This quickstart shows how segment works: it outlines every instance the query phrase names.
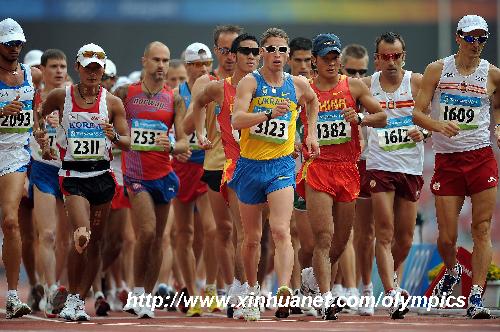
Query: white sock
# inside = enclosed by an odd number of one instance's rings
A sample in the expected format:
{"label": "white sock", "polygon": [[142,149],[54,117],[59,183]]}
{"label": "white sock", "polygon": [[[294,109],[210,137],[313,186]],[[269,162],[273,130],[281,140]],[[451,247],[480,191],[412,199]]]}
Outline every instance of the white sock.
{"label": "white sock", "polygon": [[8,290],[7,293],[7,297],[18,297],[17,290]]}
{"label": "white sock", "polygon": [[135,294],[144,294],[145,292],[145,288],[143,287],[134,287],[133,292]]}

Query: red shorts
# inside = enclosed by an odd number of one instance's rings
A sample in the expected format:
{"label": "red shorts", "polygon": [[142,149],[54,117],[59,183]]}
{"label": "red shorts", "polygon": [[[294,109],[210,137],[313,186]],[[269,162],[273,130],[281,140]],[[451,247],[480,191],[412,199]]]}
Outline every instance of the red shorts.
{"label": "red shorts", "polygon": [[347,162],[334,162],[317,159],[313,159],[305,162],[297,176],[297,186],[296,190],[299,195],[306,199],[305,194],[305,181],[314,190],[330,194],[336,202],[351,202],[358,197],[360,190],[360,181],[359,172],[356,164]]}
{"label": "red shorts", "polygon": [[114,210],[122,209],[127,208],[131,208],[130,202],[128,196],[125,195],[125,190],[123,186],[116,185],[115,194],[112,200],[111,205],[111,209]]}
{"label": "red shorts", "polygon": [[236,166],[236,164],[237,160],[227,159],[224,165],[222,178],[220,187],[220,191],[224,198],[227,204],[229,201],[227,189],[227,184],[233,177]]}
{"label": "red shorts", "polygon": [[366,175],[369,185],[371,193],[386,192],[390,192],[394,191],[396,195],[410,201],[415,202],[419,199],[423,183],[423,177],[420,175],[414,175],[397,172],[392,172],[380,170],[367,170]]}
{"label": "red shorts", "polygon": [[491,146],[471,151],[443,154],[437,153],[435,157],[435,171],[430,185],[432,193],[439,196],[469,196],[497,186],[498,182],[498,167]]}
{"label": "red shorts", "polygon": [[369,181],[366,172],[366,160],[362,159],[359,159],[357,163],[358,168],[360,177],[360,187],[359,198],[370,198],[371,196]]}
{"label": "red shorts", "polygon": [[191,162],[183,163],[175,160],[172,162],[172,166],[176,175],[178,176],[180,184],[178,192],[176,197],[180,202],[185,203],[189,203],[195,201],[198,197],[202,195],[208,191],[208,185],[201,180],[204,173],[203,165],[201,164]]}

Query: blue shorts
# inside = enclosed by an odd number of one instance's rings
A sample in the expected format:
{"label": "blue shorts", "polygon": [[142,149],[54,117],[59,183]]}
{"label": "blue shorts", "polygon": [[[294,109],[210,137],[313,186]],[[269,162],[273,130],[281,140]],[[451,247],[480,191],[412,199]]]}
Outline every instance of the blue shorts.
{"label": "blue shorts", "polygon": [[33,197],[32,194],[33,186],[36,186],[41,192],[55,196],[57,198],[62,199],[63,196],[60,190],[59,179],[59,174],[58,176],[59,169],[58,167],[34,160],[33,159],[31,164],[30,179],[30,196]]}
{"label": "blue shorts", "polygon": [[132,178],[125,175],[123,176],[124,180],[124,185],[128,192],[133,192],[131,193],[137,194],[143,191],[148,192],[151,196],[155,204],[166,204],[170,202],[177,194],[179,187],[179,180],[177,176],[173,170],[165,176],[161,178],[153,180],[141,180]]}
{"label": "blue shorts", "polygon": [[232,179],[228,182],[228,186],[236,192],[240,201],[246,204],[259,204],[267,201],[267,194],[290,186],[295,188],[295,164],[294,160],[290,155],[276,159],[268,160],[253,160],[241,157],[238,159]]}

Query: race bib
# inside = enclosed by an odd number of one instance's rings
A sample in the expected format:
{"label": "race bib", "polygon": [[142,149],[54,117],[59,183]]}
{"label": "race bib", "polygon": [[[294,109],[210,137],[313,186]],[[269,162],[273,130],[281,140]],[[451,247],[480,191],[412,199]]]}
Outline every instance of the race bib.
{"label": "race bib", "polygon": [[320,112],[318,115],[317,129],[318,135],[318,142],[320,146],[323,146],[336,144],[340,144],[351,141],[351,125],[345,121],[341,111],[335,110],[336,111]]}
{"label": "race bib", "polygon": [[480,116],[481,108],[481,99],[478,97],[454,95],[452,94],[442,93],[440,97],[440,110],[439,119],[442,121],[456,121],[460,129],[465,130],[478,129],[478,120]]}
{"label": "race bib", "polygon": [[168,134],[168,128],[166,124],[162,122],[157,120],[137,119],[133,119],[131,123],[132,142],[131,145],[132,150],[139,151],[164,151],[164,147],[156,144],[155,139],[162,134]]}
{"label": "race bib", "polygon": [[33,126],[34,122],[33,111],[32,109],[24,109],[16,115],[5,115],[0,118],[0,132],[5,133],[25,133],[29,131]]}
{"label": "race bib", "polygon": [[67,134],[68,140],[68,147],[73,158],[78,160],[87,159],[97,160],[104,159],[106,148],[106,143],[104,131],[100,128],[87,128],[69,129]]}
{"label": "race bib", "polygon": [[416,147],[416,143],[408,136],[408,131],[415,127],[412,120],[412,116],[407,116],[405,117],[400,117],[396,118],[388,119],[386,127],[377,129],[378,140],[380,148],[385,151],[396,151],[396,150],[412,148]]}
{"label": "race bib", "polygon": [[[192,150],[201,150],[201,146],[200,148],[199,143],[197,136],[196,135],[196,131],[193,132],[193,133],[189,135],[189,141],[188,139],[189,146],[191,149]],[[207,132],[205,127],[203,130],[203,136],[205,136],[206,138]]]}

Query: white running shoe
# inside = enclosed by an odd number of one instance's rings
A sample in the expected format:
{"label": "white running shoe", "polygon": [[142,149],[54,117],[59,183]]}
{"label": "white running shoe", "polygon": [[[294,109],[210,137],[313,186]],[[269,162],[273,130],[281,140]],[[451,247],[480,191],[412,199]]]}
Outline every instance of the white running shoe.
{"label": "white running shoe", "polygon": [[132,294],[133,297],[134,295],[137,299],[137,303],[134,303],[133,299],[129,296],[128,296],[126,305],[123,307],[123,311],[135,315],[139,315],[139,314],[141,311],[141,306],[140,308],[138,301],[139,303],[138,297],[144,293],[133,291]]}
{"label": "white running shoe", "polygon": [[256,303],[257,298],[260,294],[260,287],[257,283],[256,285],[252,287],[248,287],[247,293],[249,296],[249,298],[245,304],[245,306],[243,309],[243,316],[246,321],[256,321],[260,319],[260,309],[258,305],[255,305]]}
{"label": "white running shoe", "polygon": [[138,314],[138,317],[139,319],[144,318],[154,318],[155,316],[154,312],[152,311],[151,307],[144,305],[140,310]]}
{"label": "white running shoe", "polygon": [[362,302],[360,301],[358,308],[358,314],[361,316],[373,316],[374,314],[374,300],[372,303],[373,291],[373,285],[371,282],[369,285],[363,286],[363,288],[361,298]]}
{"label": "white running shoe", "polygon": [[76,296],[75,307],[73,320],[76,321],[89,321],[90,319],[89,315],[85,312],[85,303],[77,294]]}
{"label": "white running shoe", "polygon": [[79,299],[78,295],[72,294],[68,294],[63,308],[59,314],[59,317],[64,319],[67,320],[72,321],[75,314],[76,303],[77,299]]}
{"label": "white running shoe", "polygon": [[9,296],[7,297],[6,308],[6,319],[18,318],[31,313],[31,308],[26,304],[20,301],[20,299],[16,296]]}
{"label": "white running shoe", "polygon": [[307,268],[303,269],[301,272],[301,291],[303,295],[308,296],[320,295],[319,287],[316,280],[312,266]]}

